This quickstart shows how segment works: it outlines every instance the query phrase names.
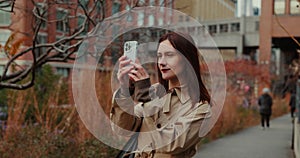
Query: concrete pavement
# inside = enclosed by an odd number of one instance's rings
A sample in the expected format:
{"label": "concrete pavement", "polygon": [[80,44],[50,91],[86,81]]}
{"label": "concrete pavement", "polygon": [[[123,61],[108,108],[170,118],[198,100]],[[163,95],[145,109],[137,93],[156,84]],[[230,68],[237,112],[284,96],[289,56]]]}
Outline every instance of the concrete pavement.
{"label": "concrete pavement", "polygon": [[262,130],[260,126],[255,126],[241,131],[232,135],[227,136],[201,146],[197,155],[193,158],[293,158],[293,153],[291,149],[292,131],[293,126],[291,120],[290,115],[285,115],[274,119],[270,121],[270,128],[268,129]]}

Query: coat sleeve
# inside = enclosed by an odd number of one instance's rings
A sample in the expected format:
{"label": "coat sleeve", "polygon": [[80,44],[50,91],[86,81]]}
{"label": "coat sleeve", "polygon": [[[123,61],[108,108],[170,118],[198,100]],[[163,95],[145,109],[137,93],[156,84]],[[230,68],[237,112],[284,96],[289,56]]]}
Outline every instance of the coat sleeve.
{"label": "coat sleeve", "polygon": [[113,95],[111,112],[110,113],[110,118],[114,125],[113,124],[113,128],[116,132],[117,129],[123,129],[131,131],[136,131],[140,125],[142,121],[142,119],[140,116],[136,115],[135,108],[138,106],[142,106],[143,102],[150,101],[149,90],[149,89],[151,85],[149,77],[148,79],[143,80],[139,81],[134,84],[135,88],[134,89],[134,97],[128,96],[122,94],[120,89],[117,90]]}
{"label": "coat sleeve", "polygon": [[262,103],[261,102],[261,95],[258,99],[258,104],[260,107]]}

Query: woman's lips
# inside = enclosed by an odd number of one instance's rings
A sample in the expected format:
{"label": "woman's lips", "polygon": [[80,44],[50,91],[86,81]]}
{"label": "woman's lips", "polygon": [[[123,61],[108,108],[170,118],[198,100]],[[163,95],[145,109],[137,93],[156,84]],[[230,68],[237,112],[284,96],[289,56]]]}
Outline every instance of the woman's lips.
{"label": "woman's lips", "polygon": [[165,73],[171,69],[161,69],[161,72]]}

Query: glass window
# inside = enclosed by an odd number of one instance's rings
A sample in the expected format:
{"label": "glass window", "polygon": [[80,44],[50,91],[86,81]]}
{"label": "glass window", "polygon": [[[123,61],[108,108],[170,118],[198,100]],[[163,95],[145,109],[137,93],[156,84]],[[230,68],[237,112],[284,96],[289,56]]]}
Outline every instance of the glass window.
{"label": "glass window", "polygon": [[132,15],[130,14],[127,15],[127,20],[128,22],[132,22],[133,20]]}
{"label": "glass window", "polygon": [[155,6],[155,0],[150,0],[149,3],[150,6]]}
{"label": "glass window", "polygon": [[299,5],[300,7],[300,2],[297,0],[291,0],[290,3],[290,13],[293,14],[300,14],[300,8]]}
{"label": "glass window", "polygon": [[130,10],[130,6],[127,4],[125,8],[127,11]]}
{"label": "glass window", "polygon": [[[5,11],[1,10],[0,10],[0,25],[9,25],[11,23],[11,19],[10,14],[12,13],[8,12]],[[4,10],[9,10],[10,8],[5,9],[4,7]]]}
{"label": "glass window", "polygon": [[0,74],[1,76],[4,71],[4,66],[2,65],[0,65]]}
{"label": "glass window", "polygon": [[69,29],[68,14],[66,11],[61,10],[57,10],[56,17],[57,22],[56,23],[56,28],[58,31],[62,31],[62,32],[70,30]]}
{"label": "glass window", "polygon": [[158,25],[161,26],[163,25],[163,20],[164,19],[160,18],[158,20]]}
{"label": "glass window", "polygon": [[145,0],[139,0],[139,2],[138,2],[140,6],[145,6],[146,3]]}
{"label": "glass window", "polygon": [[210,25],[208,26],[210,34],[214,34],[217,33],[217,26],[215,25]]}
{"label": "glass window", "polygon": [[231,26],[231,32],[239,32],[240,30],[240,23],[232,23]]}
{"label": "glass window", "polygon": [[220,33],[224,33],[228,32],[228,24],[220,24]]}
{"label": "glass window", "polygon": [[190,17],[188,16],[186,16],[186,20],[187,22],[190,21]]}
{"label": "glass window", "polygon": [[159,3],[160,6],[165,6],[164,1],[165,0],[160,0]]}
{"label": "glass window", "polygon": [[7,40],[11,34],[12,33],[8,30],[4,30],[0,29],[0,43],[2,46],[5,45],[5,44]]}
{"label": "glass window", "polygon": [[63,77],[68,77],[69,75],[69,69],[67,68],[56,67],[58,68],[56,69],[57,71],[55,72]]}
{"label": "glass window", "polygon": [[86,9],[88,8],[89,0],[79,0],[79,2],[82,6],[83,4],[83,8]]}
{"label": "glass window", "polygon": [[[48,42],[47,38],[47,34],[38,34],[37,39],[37,43],[40,44],[46,44]],[[43,47],[38,50],[40,51],[36,53],[39,53],[35,55],[39,56],[44,53],[46,53],[47,49],[46,47]]]}
{"label": "glass window", "polygon": [[112,14],[118,13],[120,10],[120,6],[122,5],[118,2],[114,2],[112,8]]}
{"label": "glass window", "polygon": [[284,14],[285,12],[285,0],[274,0],[274,14]]}
{"label": "glass window", "polygon": [[139,13],[138,15],[138,19],[137,20],[138,26],[142,26],[144,23],[144,13]]}
{"label": "glass window", "polygon": [[153,26],[154,24],[154,20],[155,20],[153,15],[150,15],[148,18],[148,24],[149,26]]}
{"label": "glass window", "polygon": [[[78,16],[77,23],[77,28],[79,29],[83,27],[83,22],[84,24],[85,17],[83,16]],[[84,27],[85,27],[83,32],[82,33],[82,34],[86,34],[88,32],[89,28],[89,26],[87,22],[86,22],[85,26]]]}
{"label": "glass window", "polygon": [[38,43],[43,44],[47,43],[47,35],[45,34],[38,34],[38,38],[37,36]]}
{"label": "glass window", "polygon": [[[96,10],[97,14],[101,14],[102,13],[102,9],[103,9],[100,2],[98,1],[96,1]],[[105,7],[105,1],[103,2],[104,4]]]}

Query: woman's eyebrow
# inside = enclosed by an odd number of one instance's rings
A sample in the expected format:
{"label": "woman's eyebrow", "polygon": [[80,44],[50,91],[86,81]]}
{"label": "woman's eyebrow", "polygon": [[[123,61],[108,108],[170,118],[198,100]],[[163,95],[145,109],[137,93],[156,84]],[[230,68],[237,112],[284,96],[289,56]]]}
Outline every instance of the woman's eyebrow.
{"label": "woman's eyebrow", "polygon": [[173,51],[167,51],[165,52],[157,52],[157,54],[161,54],[170,53],[177,53]]}

